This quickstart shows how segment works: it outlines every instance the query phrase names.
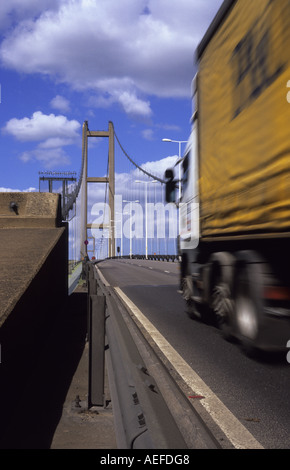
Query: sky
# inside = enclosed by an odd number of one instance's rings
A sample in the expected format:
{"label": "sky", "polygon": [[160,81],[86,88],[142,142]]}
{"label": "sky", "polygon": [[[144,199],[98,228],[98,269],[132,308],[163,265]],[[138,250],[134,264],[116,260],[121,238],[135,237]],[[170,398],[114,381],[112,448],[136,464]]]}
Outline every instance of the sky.
{"label": "sky", "polygon": [[[126,152],[140,165],[156,161],[155,169],[161,159],[178,154],[178,145],[164,143],[161,139],[186,140],[190,132],[191,102],[191,82],[195,72],[195,49],[221,5],[221,0],[5,0],[0,2],[0,83],[1,87],[0,126],[1,149],[0,160],[0,189],[39,190],[39,171],[79,171],[81,163],[81,133],[83,122],[87,119],[90,130],[107,130],[109,121],[113,122],[115,131]],[[100,173],[105,173],[107,158],[103,156],[102,143],[92,142],[92,161],[96,159]],[[124,171],[121,157],[116,166],[117,173]]]}
{"label": "sky", "polygon": [[[191,83],[196,71],[195,50],[221,5],[223,0],[1,0],[0,8],[0,191],[39,191],[39,172],[51,171],[80,173],[82,150],[82,127],[85,120],[90,130],[108,130],[109,121],[113,122],[116,135],[127,153],[137,164],[163,179],[165,169],[175,163],[179,150],[178,144],[161,142],[165,138],[186,142],[190,133],[190,120],[192,112]],[[89,139],[89,176],[105,176],[107,171],[108,139]],[[115,165],[117,187],[127,187],[129,173],[131,180],[134,171],[116,142]],[[90,208],[96,202],[100,194],[90,193]],[[141,200],[136,188],[131,200]],[[91,220],[95,216],[91,209]]]}

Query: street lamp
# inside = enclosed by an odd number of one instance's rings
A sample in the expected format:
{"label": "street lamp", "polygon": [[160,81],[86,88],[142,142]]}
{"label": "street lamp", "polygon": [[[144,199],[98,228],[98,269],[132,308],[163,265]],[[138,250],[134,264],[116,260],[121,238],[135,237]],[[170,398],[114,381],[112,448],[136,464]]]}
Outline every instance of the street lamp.
{"label": "street lamp", "polygon": [[[135,203],[139,203],[139,200],[132,201],[130,200],[123,200],[123,202],[128,203],[130,203],[130,212],[126,212],[123,214],[130,214],[130,218],[132,214],[132,204]],[[132,257],[132,222],[130,219],[130,260]],[[122,229],[123,231],[123,226]]]}
{"label": "street lamp", "polygon": [[123,256],[123,212],[116,212],[117,215],[121,215],[121,221],[120,219],[121,227],[121,237],[120,235],[121,241],[121,259]]}
{"label": "street lamp", "polygon": [[[157,218],[156,229],[157,245],[157,251],[159,251],[158,244],[158,216]],[[154,204],[156,204],[156,186],[154,186]],[[160,182],[156,180],[152,180],[154,181],[149,181],[153,184],[157,184]],[[152,243],[153,245],[153,250],[151,254],[155,253],[154,252],[154,240],[153,243],[151,241],[151,251],[152,249]],[[153,236],[153,241],[154,239],[154,235]],[[154,231],[154,227],[153,225],[153,229]],[[154,234],[154,232],[152,233]]]}
{"label": "street lamp", "polygon": [[148,246],[147,242],[148,236],[148,228],[147,209],[147,186],[150,182],[151,181],[135,180],[135,183],[139,184],[141,183],[145,184],[145,256],[147,260],[148,258]]}

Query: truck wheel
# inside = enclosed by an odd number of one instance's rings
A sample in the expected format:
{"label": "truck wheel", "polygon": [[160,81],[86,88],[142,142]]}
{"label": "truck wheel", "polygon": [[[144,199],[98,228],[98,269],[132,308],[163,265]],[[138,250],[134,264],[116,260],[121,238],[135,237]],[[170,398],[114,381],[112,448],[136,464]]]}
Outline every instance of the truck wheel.
{"label": "truck wheel", "polygon": [[230,297],[229,286],[224,283],[220,283],[215,286],[212,295],[212,308],[215,314],[218,328],[220,329],[224,338],[228,341],[233,341],[233,325],[232,321],[233,313],[233,303]]}
{"label": "truck wheel", "polygon": [[229,341],[233,339],[233,311],[232,288],[234,257],[231,253],[225,252],[217,252],[212,255],[210,259],[210,305],[216,320],[216,324],[221,331],[225,339]]}
{"label": "truck wheel", "polygon": [[252,356],[256,355],[258,348],[259,333],[261,329],[262,315],[262,298],[261,293],[263,282],[262,272],[259,263],[255,263],[252,256],[249,252],[245,252],[245,254],[241,254],[237,263],[235,271],[234,284],[235,322],[235,328],[237,337],[241,343],[241,347],[248,355]]}
{"label": "truck wheel", "polygon": [[193,283],[192,276],[188,275],[184,278],[183,283],[183,298],[185,299],[186,305],[186,311],[189,317],[193,319],[201,319],[200,305],[194,300],[194,287]]}

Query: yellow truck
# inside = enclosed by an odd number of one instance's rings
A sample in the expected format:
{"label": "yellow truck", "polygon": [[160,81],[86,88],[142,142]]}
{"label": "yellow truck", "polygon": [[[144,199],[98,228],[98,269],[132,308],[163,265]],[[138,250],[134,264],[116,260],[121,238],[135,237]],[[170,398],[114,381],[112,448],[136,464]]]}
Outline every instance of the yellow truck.
{"label": "yellow truck", "polygon": [[290,0],[226,0],[222,5],[197,49],[197,74],[192,82],[193,109],[191,134],[182,160],[181,199],[176,200],[174,170],[168,170],[165,175],[167,179],[166,198],[168,202],[174,201],[179,205],[180,223],[179,241],[181,265],[181,287],[190,315],[209,317],[217,323],[227,338],[236,337],[246,351],[285,349],[290,338]]}

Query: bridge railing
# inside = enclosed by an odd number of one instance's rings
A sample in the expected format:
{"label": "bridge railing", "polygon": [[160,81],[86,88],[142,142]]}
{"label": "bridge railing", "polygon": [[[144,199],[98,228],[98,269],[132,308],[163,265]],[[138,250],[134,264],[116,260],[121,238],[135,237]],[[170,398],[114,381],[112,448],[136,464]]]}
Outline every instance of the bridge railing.
{"label": "bridge railing", "polygon": [[121,256],[117,256],[106,258],[107,259],[143,259],[161,261],[165,261],[169,262],[170,261],[174,262],[179,261],[179,255],[148,255],[146,259],[146,257],[144,254],[138,255],[136,254],[131,256],[129,255]]}
{"label": "bridge railing", "polygon": [[150,374],[124,317],[118,300],[100,278],[95,265],[91,262],[87,262],[84,268],[87,280],[88,292],[88,329],[89,351],[89,389],[88,406],[104,406],[104,378],[106,369],[108,375],[113,406],[117,443],[119,448],[128,449],[186,449],[187,445],[162,396],[154,379]]}

